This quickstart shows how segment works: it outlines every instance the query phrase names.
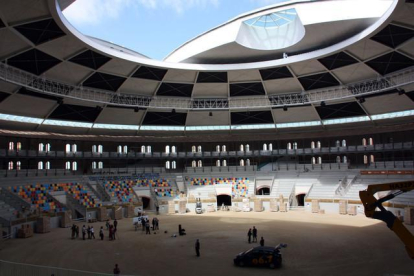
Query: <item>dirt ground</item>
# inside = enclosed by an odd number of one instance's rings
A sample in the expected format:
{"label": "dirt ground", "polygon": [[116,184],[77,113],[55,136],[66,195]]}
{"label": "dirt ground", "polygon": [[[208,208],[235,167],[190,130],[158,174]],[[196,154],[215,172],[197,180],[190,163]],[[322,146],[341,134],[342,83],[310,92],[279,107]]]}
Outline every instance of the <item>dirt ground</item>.
{"label": "dirt ground", "polygon": [[[54,229],[48,234],[35,234],[33,238],[5,241],[0,252],[0,259],[18,262],[106,273],[111,273],[115,263],[119,264],[122,274],[147,276],[164,275],[187,275],[204,276],[237,275],[241,276],[256,273],[263,275],[385,275],[389,274],[414,275],[414,261],[409,258],[402,243],[393,232],[388,229],[384,223],[366,218],[362,215],[354,216],[344,216],[333,214],[313,214],[302,211],[293,211],[286,213],[244,213],[222,212],[198,215],[194,214],[176,215],[159,215],[160,231],[147,235],[140,230],[136,232],[132,224],[132,219],[124,219],[119,222],[118,240],[109,241],[105,230],[105,240],[70,240],[70,229]],[[283,267],[273,270],[266,268],[241,268],[233,265],[233,258],[239,253],[257,245],[247,243],[247,230],[255,225],[258,230],[258,237],[264,236],[266,246],[274,246],[280,243],[287,243],[288,247],[283,250]],[[170,236],[178,231],[178,223],[186,229],[187,235],[175,238]],[[194,246],[196,239],[200,239],[201,247],[201,257],[196,258]],[[105,223],[93,223],[97,239],[100,226]],[[410,231],[414,233],[414,227],[410,226]]]}

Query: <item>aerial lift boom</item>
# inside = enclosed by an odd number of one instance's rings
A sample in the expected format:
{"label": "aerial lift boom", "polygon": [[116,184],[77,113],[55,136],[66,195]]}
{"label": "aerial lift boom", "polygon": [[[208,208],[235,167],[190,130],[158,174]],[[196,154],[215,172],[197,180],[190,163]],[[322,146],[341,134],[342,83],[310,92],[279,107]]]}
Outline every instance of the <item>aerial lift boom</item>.
{"label": "aerial lift boom", "polygon": [[[404,243],[409,256],[414,260],[414,236],[392,212],[385,209],[382,205],[385,202],[392,199],[401,194],[409,191],[414,190],[414,181],[402,181],[404,182],[399,182],[369,185],[366,190],[359,192],[359,196],[363,204],[366,217],[381,220],[385,222],[390,230],[392,230],[400,239]],[[393,192],[384,197],[379,199],[374,198],[374,194],[383,191],[391,191]]]}

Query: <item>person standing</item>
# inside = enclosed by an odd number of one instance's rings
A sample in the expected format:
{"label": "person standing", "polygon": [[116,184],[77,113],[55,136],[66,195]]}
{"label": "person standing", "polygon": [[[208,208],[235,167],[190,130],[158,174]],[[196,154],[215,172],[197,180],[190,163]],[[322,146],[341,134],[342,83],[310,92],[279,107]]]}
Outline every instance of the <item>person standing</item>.
{"label": "person standing", "polygon": [[264,246],[264,239],[265,238],[261,237],[260,244],[260,246]]}
{"label": "person standing", "polygon": [[93,226],[91,226],[90,230],[91,234],[91,238],[94,239],[95,239],[94,230]]}
{"label": "person standing", "polygon": [[89,239],[91,239],[91,229],[89,225],[88,226],[87,230],[88,238]]}
{"label": "person standing", "polygon": [[257,242],[257,228],[256,230],[255,226],[253,226],[253,233],[252,231],[253,235],[253,242]]}
{"label": "person standing", "polygon": [[196,256],[199,257],[200,257],[200,244],[199,239],[197,239],[195,245]]}
{"label": "person standing", "polygon": [[84,225],[83,224],[82,231],[83,240],[85,240],[86,232],[86,226]]}
{"label": "person standing", "polygon": [[250,228],[247,235],[248,237],[248,243],[251,243],[251,240],[252,232],[251,228]]}
{"label": "person standing", "polygon": [[113,224],[116,231],[118,223],[116,219],[115,219]]}
{"label": "person standing", "polygon": [[113,270],[114,275],[120,275],[120,270],[117,263],[116,265],[115,263],[115,268]]}
{"label": "person standing", "polygon": [[148,220],[147,219],[145,227],[146,229],[146,234],[151,234],[150,231],[150,224]]}
{"label": "person standing", "polygon": [[102,241],[104,238],[104,230],[102,225],[99,232],[99,235]]}
{"label": "person standing", "polygon": [[159,229],[159,221],[157,217],[155,221],[155,226],[158,231]]}
{"label": "person standing", "polygon": [[76,225],[75,228],[75,238],[77,239],[79,236],[79,226]]}

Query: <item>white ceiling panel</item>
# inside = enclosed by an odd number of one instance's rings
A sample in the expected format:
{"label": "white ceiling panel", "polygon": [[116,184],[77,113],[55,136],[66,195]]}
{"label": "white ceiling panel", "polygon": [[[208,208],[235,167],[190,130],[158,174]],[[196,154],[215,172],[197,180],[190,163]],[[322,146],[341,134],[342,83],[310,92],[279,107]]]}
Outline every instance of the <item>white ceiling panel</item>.
{"label": "white ceiling panel", "polygon": [[280,79],[265,81],[263,82],[265,87],[265,89],[268,95],[283,94],[293,92],[300,92],[303,90],[299,82],[296,78],[283,78],[285,79]]}
{"label": "white ceiling panel", "polygon": [[166,82],[177,82],[194,83],[196,79],[196,76],[197,72],[189,70],[185,70],[169,69],[165,76],[164,77],[163,81]]}
{"label": "white ceiling panel", "polygon": [[145,111],[141,110],[138,111],[140,112],[135,112],[134,110],[130,109],[116,108],[112,108],[106,107],[100,114],[96,120],[95,123],[111,124],[132,125],[139,125],[143,116]]}
{"label": "white ceiling panel", "polygon": [[93,72],[86,67],[82,66],[69,62],[61,62],[44,73],[44,76],[49,79],[73,85],[77,85],[81,83],[88,76]]}
{"label": "white ceiling panel", "polygon": [[310,74],[322,72],[326,71],[326,68],[317,60],[310,60],[306,61],[292,64],[289,66],[296,75],[297,76],[307,75]]}
{"label": "white ceiling panel", "polygon": [[0,91],[2,92],[13,93],[19,89],[21,87],[4,81],[1,81],[0,79]]}
{"label": "white ceiling panel", "polygon": [[382,44],[367,38],[361,41],[346,48],[346,51],[355,56],[361,60],[365,61],[366,60],[382,54],[390,51],[390,48]]}
{"label": "white ceiling panel", "polygon": [[351,83],[365,80],[373,78],[375,78],[378,74],[372,69],[364,63],[358,63],[351,65],[347,66],[333,70],[334,75],[344,84],[348,84]]}
{"label": "white ceiling panel", "polygon": [[65,35],[65,36],[58,38],[42,44],[37,47],[40,50],[61,60],[70,58],[77,54],[85,49],[84,44],[82,43],[76,38],[71,35]]}
{"label": "white ceiling panel", "polygon": [[386,95],[375,97],[367,98],[363,105],[370,115],[377,114],[381,114],[391,112],[414,109],[414,102],[409,98],[405,95],[399,95],[397,93]]}
{"label": "white ceiling panel", "polygon": [[313,106],[305,106],[303,107],[289,107],[287,111],[285,111],[281,108],[279,109],[273,109],[272,111],[274,119],[276,123],[284,123],[297,122],[314,121],[318,121],[321,119],[320,118]]}
{"label": "white ceiling panel", "polygon": [[229,82],[235,82],[254,81],[259,81],[261,80],[261,76],[259,70],[239,70],[237,71],[230,71],[228,72],[228,76]]}
{"label": "white ceiling panel", "polygon": [[146,96],[153,96],[157,88],[158,88],[159,82],[157,81],[143,79],[133,78],[128,78],[123,84],[120,88],[119,91],[122,93],[134,94]]}
{"label": "white ceiling panel", "polygon": [[39,118],[43,118],[47,116],[54,108],[57,104],[56,101],[35,97],[17,94],[14,94],[3,101],[0,105],[0,113],[19,115]]}
{"label": "white ceiling panel", "polygon": [[50,15],[48,5],[48,1],[40,0],[5,0],[1,2],[7,2],[7,4],[2,4],[2,14],[9,25],[13,25],[15,23],[21,23],[42,17],[46,17]]}
{"label": "white ceiling panel", "polygon": [[124,60],[118,59],[112,59],[99,68],[99,71],[102,72],[112,74],[125,76],[125,77],[129,76],[132,72],[132,71],[136,69],[138,65],[135,63]]}
{"label": "white ceiling panel", "polygon": [[192,97],[197,98],[210,97],[216,97],[223,98],[223,97],[227,98],[228,96],[228,84],[226,83],[197,83],[194,85]]}
{"label": "white ceiling panel", "polygon": [[4,28],[0,30],[0,59],[2,59],[17,53],[22,52],[25,50],[30,48],[31,46],[27,43],[11,30]]}
{"label": "white ceiling panel", "polygon": [[219,125],[230,125],[229,111],[211,111],[213,116],[209,116],[209,111],[190,111],[187,116],[186,125],[189,126],[198,126]]}

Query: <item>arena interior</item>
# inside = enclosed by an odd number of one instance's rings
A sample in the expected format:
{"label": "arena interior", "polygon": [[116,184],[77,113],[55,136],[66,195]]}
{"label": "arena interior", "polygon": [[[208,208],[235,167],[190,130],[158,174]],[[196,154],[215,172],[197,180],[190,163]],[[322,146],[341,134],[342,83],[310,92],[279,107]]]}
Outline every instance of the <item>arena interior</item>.
{"label": "arena interior", "polygon": [[[414,263],[408,251],[414,247],[414,192],[407,189],[397,197],[389,196],[414,183],[406,182],[406,186],[386,186],[389,182],[414,181],[414,0],[306,1],[294,0],[273,5],[241,15],[185,43],[162,61],[154,60],[127,48],[80,33],[63,16],[62,11],[77,0],[0,0],[0,220],[2,231],[0,242],[0,275],[112,275],[116,263],[123,275],[280,275],[414,275]],[[233,260],[236,255],[260,244],[249,244],[247,233],[254,225],[268,248],[284,243],[282,266],[275,269],[235,266]],[[381,212],[396,215],[399,227],[408,229],[402,237],[385,223],[365,216],[365,207],[359,193],[376,184],[386,184],[373,191],[373,200],[388,197]],[[138,215],[158,218],[160,227],[147,235],[136,222]],[[73,226],[94,226],[96,240],[71,237]],[[118,223],[115,240],[110,241],[106,223],[113,224],[116,217]],[[201,257],[196,256],[195,243],[199,238]],[[104,229],[104,241],[98,237],[102,225]],[[180,235],[179,224],[186,234]]]}

